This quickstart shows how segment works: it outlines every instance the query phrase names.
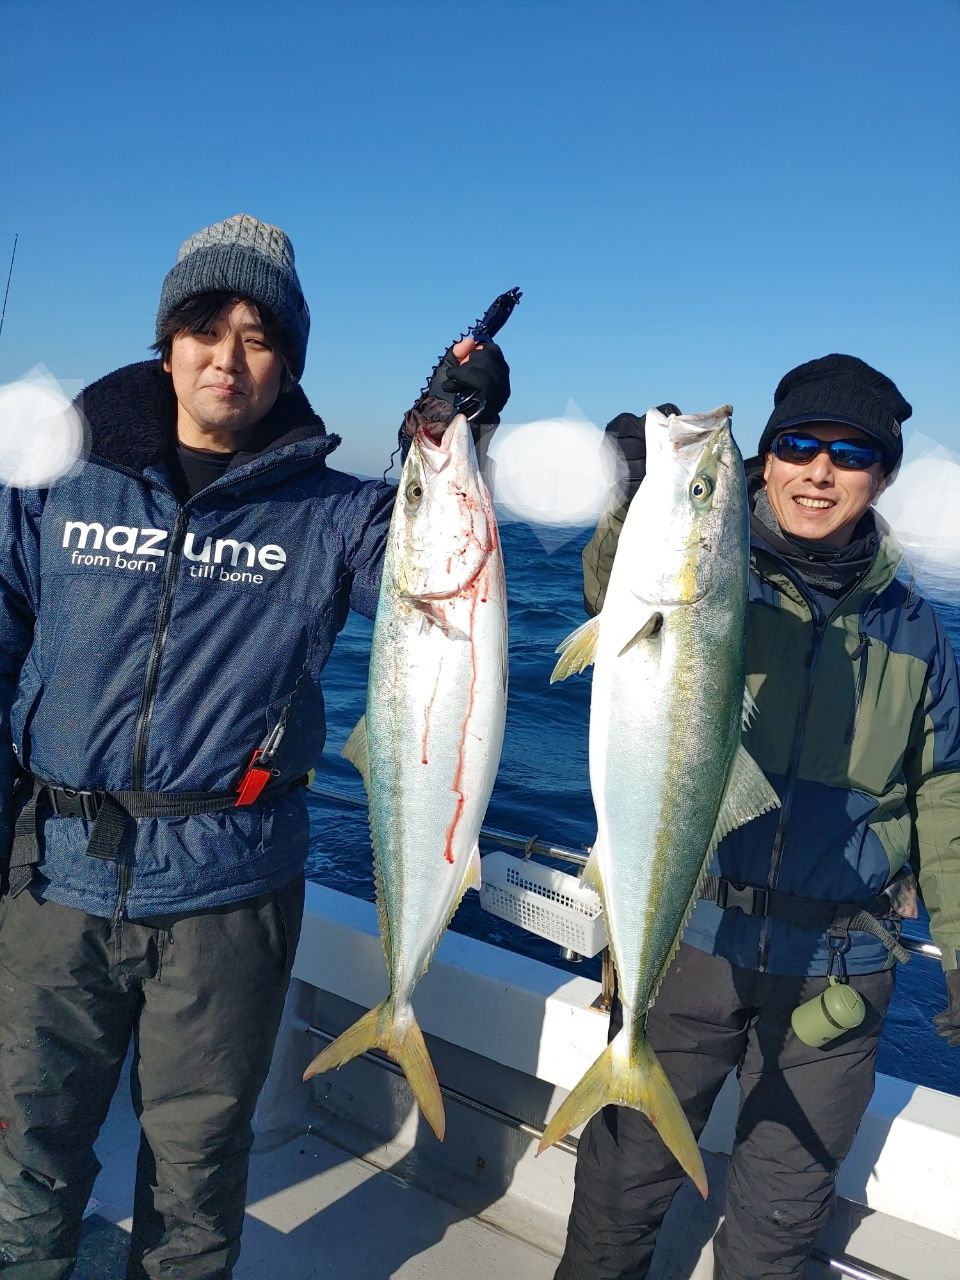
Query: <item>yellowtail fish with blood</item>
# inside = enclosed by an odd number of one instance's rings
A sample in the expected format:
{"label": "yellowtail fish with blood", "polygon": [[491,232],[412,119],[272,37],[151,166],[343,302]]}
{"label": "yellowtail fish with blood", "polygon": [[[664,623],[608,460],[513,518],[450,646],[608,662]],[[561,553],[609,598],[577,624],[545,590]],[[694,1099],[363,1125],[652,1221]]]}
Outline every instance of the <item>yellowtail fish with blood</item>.
{"label": "yellowtail fish with blood", "polygon": [[342,753],[362,772],[368,795],[379,925],[389,976],[389,995],[323,1051],[307,1068],[305,1080],[376,1046],[401,1065],[418,1104],[439,1139],[444,1135],[444,1111],[438,1083],[411,1001],[413,993],[466,889],[480,887],[479,832],[496,776],[502,747],[507,691],[507,608],[500,540],[490,497],[479,470],[467,418],[459,414],[437,439],[428,429],[418,428],[404,465],[392,518],[373,638],[365,716],[353,731]]}
{"label": "yellowtail fish with blood", "polygon": [[673,1089],[646,1038],[646,1015],[680,940],[713,849],[726,833],[778,805],[776,794],[739,741],[745,705],[745,629],[749,544],[747,496],[742,459],[731,433],[729,405],[707,414],[667,417],[653,409],[646,414],[647,472],[624,521],[602,611],[565,640],[552,679],[561,679],[593,663],[588,762],[599,831],[582,878],[601,894],[625,1025],[581,1079],[547,1125],[539,1149],[547,1148],[608,1103],[634,1108],[646,1114],[704,1197],[708,1189],[698,1145]]}

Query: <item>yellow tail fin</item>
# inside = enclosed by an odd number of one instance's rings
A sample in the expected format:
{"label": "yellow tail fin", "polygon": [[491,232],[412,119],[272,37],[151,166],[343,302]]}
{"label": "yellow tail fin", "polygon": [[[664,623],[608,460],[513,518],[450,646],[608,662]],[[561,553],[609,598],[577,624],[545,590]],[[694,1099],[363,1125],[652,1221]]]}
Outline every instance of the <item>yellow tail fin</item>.
{"label": "yellow tail fin", "polygon": [[322,1051],[308,1066],[303,1076],[304,1082],[329,1069],[340,1066],[372,1048],[378,1048],[387,1054],[402,1068],[419,1107],[439,1140],[443,1140],[445,1128],[444,1107],[437,1078],[419,1026],[408,1004],[405,1016],[398,1018],[395,1002],[389,997],[379,1005],[369,1011]]}
{"label": "yellow tail fin", "polygon": [[694,1183],[703,1198],[707,1198],[707,1178],[698,1145],[672,1087],[650,1046],[642,1039],[635,1045],[632,1058],[622,1055],[625,1043],[617,1043],[628,1033],[625,1027],[587,1071],[548,1123],[538,1148],[538,1155],[609,1103],[641,1110],[656,1128],[664,1142]]}

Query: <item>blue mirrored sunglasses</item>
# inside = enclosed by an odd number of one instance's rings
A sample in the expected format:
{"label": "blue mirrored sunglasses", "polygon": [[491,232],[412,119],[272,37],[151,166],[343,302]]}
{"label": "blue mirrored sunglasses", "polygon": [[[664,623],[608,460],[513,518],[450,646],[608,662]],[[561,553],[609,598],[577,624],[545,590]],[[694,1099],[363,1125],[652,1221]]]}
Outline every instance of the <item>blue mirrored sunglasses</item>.
{"label": "blue mirrored sunglasses", "polygon": [[821,451],[827,452],[833,465],[843,470],[863,470],[882,460],[882,453],[879,448],[854,440],[841,440],[824,441],[805,433],[786,431],[779,434],[772,443],[771,450],[780,460],[799,465],[810,463]]}

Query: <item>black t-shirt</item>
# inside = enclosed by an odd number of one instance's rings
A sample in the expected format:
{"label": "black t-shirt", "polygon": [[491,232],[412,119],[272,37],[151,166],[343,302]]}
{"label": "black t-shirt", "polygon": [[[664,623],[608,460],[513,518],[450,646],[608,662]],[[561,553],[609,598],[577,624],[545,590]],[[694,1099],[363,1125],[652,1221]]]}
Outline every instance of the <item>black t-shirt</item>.
{"label": "black t-shirt", "polygon": [[178,495],[183,501],[216,481],[224,474],[236,454],[198,449],[178,443],[171,468]]}

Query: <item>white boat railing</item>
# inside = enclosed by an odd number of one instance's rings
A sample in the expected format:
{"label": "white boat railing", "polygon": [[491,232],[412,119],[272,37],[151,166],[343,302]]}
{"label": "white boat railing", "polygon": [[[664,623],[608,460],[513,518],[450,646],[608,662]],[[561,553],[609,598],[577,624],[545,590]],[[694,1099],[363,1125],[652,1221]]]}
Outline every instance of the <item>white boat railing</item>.
{"label": "white boat railing", "polygon": [[[484,824],[480,831],[481,838],[500,847],[519,850],[526,860],[535,856],[551,858],[572,863],[582,868],[587,864],[590,848],[579,849],[543,840],[536,833],[528,837]],[[901,947],[912,955],[935,960],[941,959],[941,950],[928,938],[918,938],[902,935],[899,940]],[[320,798],[349,807],[367,809],[366,801],[342,792],[312,785],[309,792]],[[562,953],[567,960],[576,959],[575,954],[561,948]]]}
{"label": "white boat railing", "polygon": [[[562,1238],[570,1192],[575,1136],[535,1160],[534,1153],[543,1119],[593,1062],[606,1040],[606,1022],[596,1014],[600,984],[474,938],[447,932],[418,990],[418,1022],[448,1056],[441,1086],[448,1101],[450,1137],[463,1139],[462,1149],[441,1152],[436,1167],[446,1198],[456,1202],[449,1180],[455,1175],[476,1188],[475,1156],[509,1152],[509,1178],[492,1179],[491,1203],[483,1208],[483,1219],[551,1252]],[[263,1148],[309,1128],[335,1142],[355,1120],[375,1135],[356,1149],[378,1167],[393,1169],[414,1150],[419,1177],[429,1168],[435,1144],[417,1145],[417,1116],[404,1092],[371,1086],[371,1076],[346,1074],[377,1067],[395,1081],[397,1069],[378,1054],[329,1076],[305,1110],[296,1085],[317,1041],[327,1042],[349,1019],[340,1002],[368,1009],[382,998],[386,976],[374,904],[313,883],[308,886],[304,928],[296,959],[286,1045],[260,1105]],[[856,1141],[839,1174],[844,1217],[835,1236],[820,1242],[815,1258],[831,1274],[853,1280],[942,1280],[959,1274],[960,1222],[957,1175],[960,1132],[956,1097],[881,1074]],[[718,1170],[731,1149],[737,1115],[737,1082],[732,1076],[718,1099],[700,1144]],[[381,1099],[384,1112],[374,1127],[375,1099]],[[692,1276],[708,1275],[706,1262],[688,1272]],[[721,1210],[712,1204],[703,1223]]]}

